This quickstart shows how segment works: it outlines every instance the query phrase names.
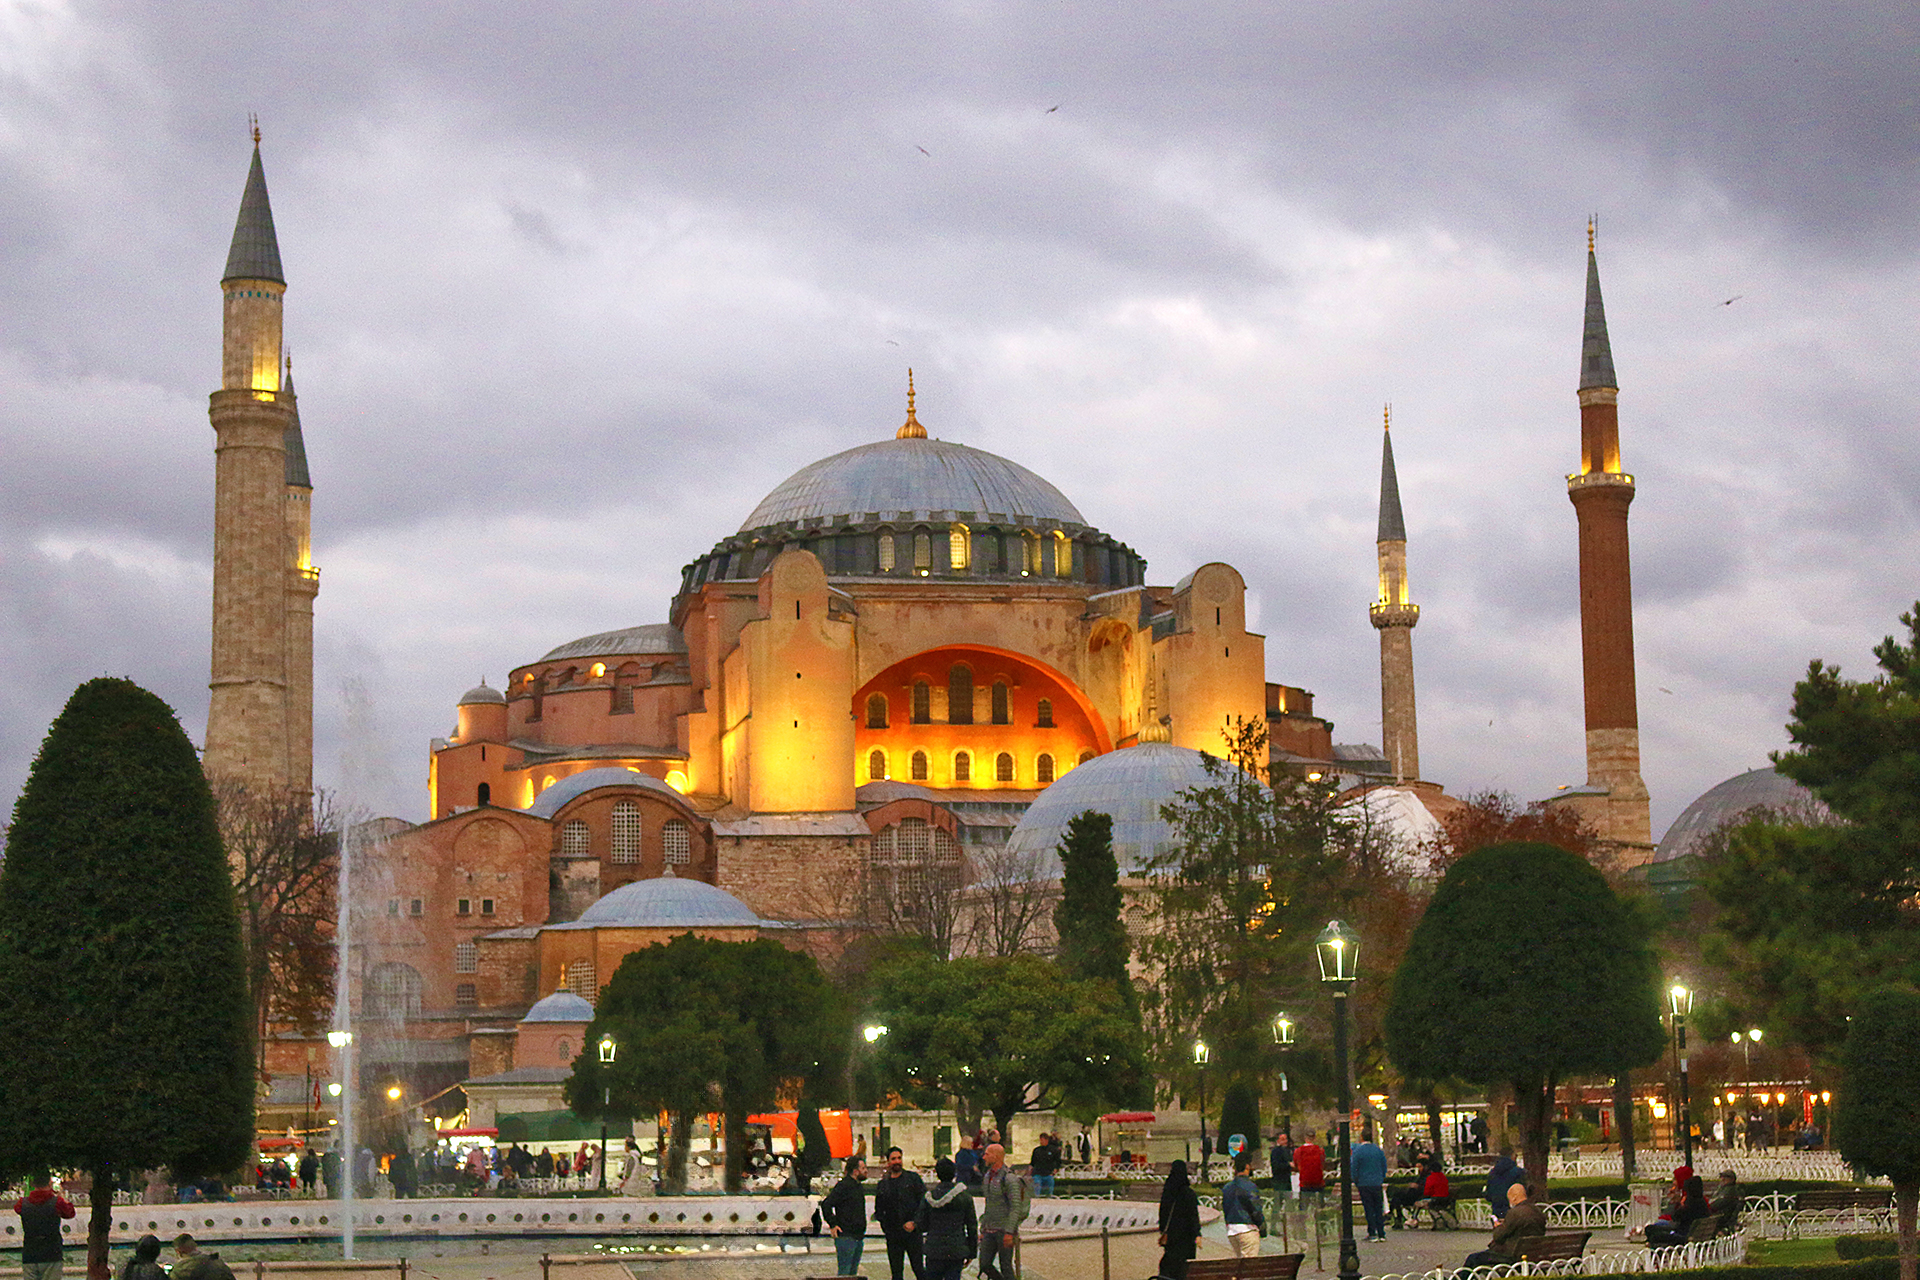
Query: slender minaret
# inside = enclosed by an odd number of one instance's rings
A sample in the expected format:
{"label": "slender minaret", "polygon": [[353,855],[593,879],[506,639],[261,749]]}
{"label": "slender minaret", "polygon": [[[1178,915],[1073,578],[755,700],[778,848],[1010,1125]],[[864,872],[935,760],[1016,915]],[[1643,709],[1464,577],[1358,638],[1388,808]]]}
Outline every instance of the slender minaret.
{"label": "slender minaret", "polygon": [[1419,619],[1419,607],[1410,600],[1406,566],[1406,536],[1391,442],[1389,405],[1383,416],[1384,428],[1377,538],[1378,598],[1370,608],[1371,623],[1380,632],[1381,692],[1383,748],[1391,775],[1396,782],[1420,778],[1411,634]]}
{"label": "slender minaret", "polygon": [[275,793],[292,783],[288,705],[288,434],[294,422],[291,395],[282,391],[282,297],[285,287],[255,127],[252,161],[223,278],[223,355],[221,388],[210,397],[210,419],[216,434],[215,503],[211,691],[203,765],[210,778],[243,782],[261,794]]}
{"label": "slender minaret", "polygon": [[1594,248],[1594,225],[1590,222],[1582,356],[1578,398],[1581,409],[1582,451],[1580,471],[1568,477],[1569,496],[1577,512],[1588,780],[1580,806],[1594,827],[1631,862],[1644,861],[1651,853],[1649,799],[1640,771],[1627,510],[1635,494],[1634,478],[1621,469],[1617,408],[1618,393]]}
{"label": "slender minaret", "polygon": [[283,394],[291,412],[285,433],[286,601],[286,699],[290,790],[301,796],[310,795],[312,788],[313,721],[313,633],[314,607],[319,588],[319,570],[313,565],[311,553],[311,482],[293,382],[291,356],[286,357]]}

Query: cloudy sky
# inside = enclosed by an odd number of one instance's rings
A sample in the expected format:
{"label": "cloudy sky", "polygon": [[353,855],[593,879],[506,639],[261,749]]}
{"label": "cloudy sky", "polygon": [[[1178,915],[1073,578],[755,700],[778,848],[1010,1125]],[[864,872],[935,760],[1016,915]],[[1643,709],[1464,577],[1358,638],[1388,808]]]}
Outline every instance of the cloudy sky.
{"label": "cloudy sky", "polygon": [[0,0],[0,798],[9,808],[44,729],[79,680],[123,673],[162,693],[198,739],[207,704],[212,438],[204,408],[219,375],[219,279],[248,162],[247,112],[257,112],[289,289],[285,310],[316,490],[318,774],[357,805],[422,818],[427,740],[450,729],[459,692],[578,634],[664,619],[680,567],[729,531],[787,473],[895,428],[911,363],[931,432],[1011,457],[1056,482],[1092,522],[1136,547],[1165,584],[1211,558],[1239,566],[1256,595],[1270,678],[1312,688],[1339,741],[1379,741],[1377,644],[1369,623],[1381,404],[1392,401],[1420,626],[1415,638],[1425,773],[1458,793],[1492,786],[1531,798],[1583,777],[1572,470],[1586,217],[1597,212],[1633,506],[1641,723],[1656,833],[1698,792],[1780,747],[1791,684],[1815,654],[1858,674],[1916,594],[1920,273],[1920,11],[1909,2],[1677,4],[1245,3],[632,3],[134,4]]}

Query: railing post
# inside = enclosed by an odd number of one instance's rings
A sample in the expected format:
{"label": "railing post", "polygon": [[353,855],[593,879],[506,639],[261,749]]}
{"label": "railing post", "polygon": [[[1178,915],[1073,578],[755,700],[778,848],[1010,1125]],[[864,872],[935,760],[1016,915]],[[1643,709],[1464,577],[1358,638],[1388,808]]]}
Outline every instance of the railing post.
{"label": "railing post", "polygon": [[542,1274],[542,1280],[550,1280],[550,1273],[552,1262],[550,1255],[543,1253],[540,1259],[540,1263]]}
{"label": "railing post", "polygon": [[1111,1280],[1110,1241],[1110,1232],[1108,1224],[1103,1222],[1101,1229],[1102,1280]]}

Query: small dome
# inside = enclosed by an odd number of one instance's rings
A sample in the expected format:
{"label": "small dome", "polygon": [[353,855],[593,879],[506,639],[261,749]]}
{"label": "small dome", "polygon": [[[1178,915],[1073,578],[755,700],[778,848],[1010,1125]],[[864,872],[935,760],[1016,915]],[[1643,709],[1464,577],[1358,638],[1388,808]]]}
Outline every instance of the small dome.
{"label": "small dome", "polygon": [[1693,855],[1703,840],[1732,820],[1754,809],[1768,809],[1790,817],[1819,821],[1828,815],[1827,809],[1810,791],[1770,767],[1749,770],[1714,786],[1689,805],[1668,829],[1654,852],[1652,861],[1657,864]]}
{"label": "small dome", "polygon": [[660,791],[679,800],[680,794],[662,780],[632,770],[618,767],[604,767],[591,769],[560,779],[543,791],[525,811],[539,817],[550,818],[569,801],[592,790],[612,786],[635,786]]}
{"label": "small dome", "polygon": [[755,927],[762,921],[744,902],[718,887],[693,879],[669,875],[630,883],[608,893],[586,909],[573,925],[666,928],[720,927]]}
{"label": "small dome", "polygon": [[458,701],[459,706],[492,704],[503,705],[507,702],[504,693],[483,683],[466,691]]}
{"label": "small dome", "polygon": [[568,990],[559,990],[536,1002],[521,1021],[531,1023],[590,1023],[594,1017],[594,1007],[584,998]]}
{"label": "small dome", "polygon": [[741,533],[784,522],[840,517],[859,521],[874,512],[883,520],[945,512],[975,516],[995,515],[1016,521],[1051,521],[1075,526],[1086,523],[1075,507],[1051,483],[1016,463],[987,452],[951,442],[911,437],[877,442],[847,450],[804,467],[767,494],[741,527]]}
{"label": "small dome", "polygon": [[[1059,874],[1057,852],[1072,818],[1090,809],[1112,817],[1114,854],[1122,875],[1140,874],[1149,858],[1173,849],[1175,836],[1160,808],[1177,800],[1183,790],[1221,785],[1226,775],[1207,771],[1205,753],[1163,742],[1146,742],[1097,757],[1074,768],[1045,789],[1026,811],[1007,842],[1009,852],[1043,855],[1053,875]],[[1217,770],[1231,767],[1216,762]]]}
{"label": "small dome", "polygon": [[670,624],[646,624],[587,636],[559,645],[542,657],[543,662],[569,658],[610,657],[637,655],[683,654],[688,651],[682,632]]}

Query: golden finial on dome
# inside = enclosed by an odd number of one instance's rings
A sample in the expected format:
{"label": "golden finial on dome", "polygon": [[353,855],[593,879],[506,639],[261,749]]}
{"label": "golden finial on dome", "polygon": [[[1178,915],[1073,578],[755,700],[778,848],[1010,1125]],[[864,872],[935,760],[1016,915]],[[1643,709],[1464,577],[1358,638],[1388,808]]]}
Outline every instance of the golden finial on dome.
{"label": "golden finial on dome", "polygon": [[1390,432],[1391,424],[1391,405],[1389,401],[1384,405],[1383,416],[1383,429]]}
{"label": "golden finial on dome", "polygon": [[1589,253],[1594,254],[1596,239],[1597,215],[1590,215],[1587,229]]}
{"label": "golden finial on dome", "polygon": [[908,368],[907,414],[906,420],[896,433],[896,439],[927,438],[927,432],[923,426],[918,423],[915,411],[915,394],[912,369]]}

